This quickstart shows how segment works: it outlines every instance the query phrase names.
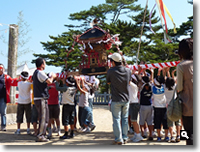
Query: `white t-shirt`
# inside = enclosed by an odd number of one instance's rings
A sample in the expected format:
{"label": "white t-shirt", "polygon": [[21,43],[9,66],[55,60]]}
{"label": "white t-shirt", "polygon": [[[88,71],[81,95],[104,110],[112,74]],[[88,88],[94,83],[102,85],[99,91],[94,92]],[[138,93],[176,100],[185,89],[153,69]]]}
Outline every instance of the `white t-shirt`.
{"label": "white t-shirt", "polygon": [[139,102],[138,97],[138,89],[137,85],[132,82],[130,82],[129,89],[129,95],[130,103],[138,103]]}
{"label": "white t-shirt", "polygon": [[82,92],[79,98],[79,105],[78,103],[79,107],[89,107],[88,98],[89,94],[87,91],[84,95]]}
{"label": "white t-shirt", "polygon": [[40,71],[40,69],[37,75],[38,80],[42,83],[46,81],[48,78],[48,77],[45,73],[44,71]]}
{"label": "white t-shirt", "polygon": [[162,84],[161,88],[156,87],[158,86],[153,85],[152,87],[153,97],[153,106],[159,108],[165,108],[166,106],[166,100],[164,87]]}
{"label": "white t-shirt", "polygon": [[[168,90],[168,87],[167,89],[165,85],[164,88],[165,86],[165,92],[166,100],[167,106],[171,100],[173,96],[174,88],[175,90],[175,84],[172,88],[172,90]],[[175,92],[175,97],[173,98],[176,98],[176,94]]]}
{"label": "white t-shirt", "polygon": [[21,81],[19,82],[18,83],[19,95],[18,99],[18,103],[21,104],[27,104],[31,103],[31,85],[32,83],[25,81]]}
{"label": "white t-shirt", "polygon": [[74,98],[76,91],[76,87],[68,87],[67,91],[63,92],[62,97],[62,104],[65,104],[74,105]]}

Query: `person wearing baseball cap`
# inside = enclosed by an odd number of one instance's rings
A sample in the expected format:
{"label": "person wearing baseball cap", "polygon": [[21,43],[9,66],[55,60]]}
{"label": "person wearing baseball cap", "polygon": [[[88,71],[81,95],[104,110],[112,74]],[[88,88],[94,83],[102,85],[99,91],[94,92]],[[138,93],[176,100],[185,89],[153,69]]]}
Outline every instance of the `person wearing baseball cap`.
{"label": "person wearing baseball cap", "polygon": [[[120,145],[127,143],[128,138],[127,133],[128,135],[128,120],[129,100],[129,84],[131,80],[131,73],[130,69],[127,68],[122,65],[122,56],[118,53],[113,53],[113,54],[109,56],[111,64],[112,64],[112,68],[109,69],[107,73],[107,83],[111,85],[111,92],[112,98],[111,109],[113,120],[113,131],[115,138],[115,140],[113,144]],[[121,119],[122,125],[120,122]]]}

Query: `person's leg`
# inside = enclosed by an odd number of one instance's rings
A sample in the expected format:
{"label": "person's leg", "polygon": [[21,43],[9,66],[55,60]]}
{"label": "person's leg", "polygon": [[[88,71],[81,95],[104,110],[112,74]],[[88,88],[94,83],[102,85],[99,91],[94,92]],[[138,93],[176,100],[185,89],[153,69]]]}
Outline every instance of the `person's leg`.
{"label": "person's leg", "polygon": [[1,121],[1,130],[7,131],[6,130],[6,114],[7,106],[4,98],[0,98],[0,107]]}
{"label": "person's leg", "polygon": [[158,130],[157,131],[158,137],[157,135],[159,142],[161,139],[161,133],[160,135],[161,127],[161,120],[162,122],[161,115],[160,108],[155,108],[154,106],[154,129]]}
{"label": "person's leg", "polygon": [[27,134],[31,134],[30,129],[31,115],[31,103],[26,105],[25,106],[25,111],[27,126]]}
{"label": "person's leg", "polygon": [[22,104],[18,104],[17,107],[17,129],[15,133],[16,134],[20,134],[20,126],[22,122],[23,124],[24,109],[25,111],[24,105]]}
{"label": "person's leg", "polygon": [[46,100],[36,100],[34,101],[37,111],[38,111],[39,123],[39,127],[38,129],[39,133],[37,137],[38,137],[38,140],[36,141],[49,141],[47,140],[46,140],[44,136],[46,132],[46,128],[48,124],[49,118],[49,114],[47,102]]}
{"label": "person's leg", "polygon": [[186,145],[193,145],[193,116],[182,116],[183,126],[185,130],[189,130],[190,132],[190,140],[186,140]]}
{"label": "person's leg", "polygon": [[83,107],[79,107],[78,115],[78,119],[80,127],[83,128],[84,128],[84,127],[83,123],[84,125],[83,121],[83,117],[82,119],[83,115],[82,112],[83,114]]}
{"label": "person's leg", "polygon": [[69,137],[72,138],[75,136],[74,131],[74,114],[75,116],[74,106],[71,105],[70,108],[70,114],[69,119],[70,129],[71,129]]}
{"label": "person's leg", "polygon": [[91,124],[94,125],[93,118],[93,98],[89,98],[88,100],[90,109],[90,114],[88,118],[87,117],[88,120],[88,122],[89,120]]}
{"label": "person's leg", "polygon": [[35,106],[36,105],[32,105],[32,110],[31,117],[32,121],[31,119],[33,125],[34,131],[33,135],[36,136],[37,136],[38,132],[37,128],[38,114],[37,110]]}
{"label": "person's leg", "polygon": [[145,108],[146,106],[141,105],[140,107],[139,114],[140,115],[139,119],[139,123],[141,131],[142,138],[143,136],[144,138],[144,134],[145,122],[146,117]]}
{"label": "person's leg", "polygon": [[128,131],[128,115],[129,107],[129,103],[127,102],[128,103],[123,103],[121,115],[122,127],[122,137],[124,141],[127,141],[128,139],[128,135],[127,137]]}
{"label": "person's leg", "polygon": [[68,134],[69,127],[68,129],[69,121],[69,105],[65,104],[63,105],[62,114],[62,125],[64,126],[64,130],[65,132],[63,136],[60,136],[60,139],[69,139]]}
{"label": "person's leg", "polygon": [[121,117],[121,104],[118,102],[112,102],[111,105],[111,109],[113,120],[113,131],[115,138],[115,142],[123,143],[123,141],[121,131],[121,125],[120,121]]}

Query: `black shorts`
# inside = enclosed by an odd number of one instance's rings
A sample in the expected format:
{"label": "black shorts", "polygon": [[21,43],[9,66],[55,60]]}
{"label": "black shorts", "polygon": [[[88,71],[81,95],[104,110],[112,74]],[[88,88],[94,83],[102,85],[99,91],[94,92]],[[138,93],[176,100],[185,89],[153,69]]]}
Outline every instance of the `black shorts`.
{"label": "black shorts", "polygon": [[29,104],[18,104],[17,109],[17,123],[23,123],[23,119],[24,113],[25,111],[26,121],[28,123],[32,122],[31,121],[31,103]]}
{"label": "black shorts", "polygon": [[53,119],[58,119],[60,114],[60,108],[59,104],[55,105],[48,105],[49,111],[49,119],[55,118]]}
{"label": "black shorts", "polygon": [[168,129],[167,120],[167,115],[166,110],[168,109],[164,108],[155,108],[154,106],[154,129],[161,129],[161,123],[163,125],[163,129]]}
{"label": "black shorts", "polygon": [[131,103],[129,107],[129,114],[131,118],[132,123],[133,122],[137,122],[139,110],[140,110],[140,104],[138,103]]}
{"label": "black shorts", "polygon": [[38,123],[38,112],[34,104],[33,103],[32,109],[31,122],[34,123]]}
{"label": "black shorts", "polygon": [[75,110],[75,106],[73,105],[65,104],[63,105],[62,114],[62,124],[63,126],[72,125],[74,124],[74,120]]}

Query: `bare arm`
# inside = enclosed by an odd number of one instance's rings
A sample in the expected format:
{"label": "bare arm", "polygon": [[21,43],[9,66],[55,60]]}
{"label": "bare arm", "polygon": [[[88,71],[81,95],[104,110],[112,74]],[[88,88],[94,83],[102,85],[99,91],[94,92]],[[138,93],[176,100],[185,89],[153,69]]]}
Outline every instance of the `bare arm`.
{"label": "bare arm", "polygon": [[86,91],[81,88],[80,85],[80,79],[75,79],[77,84],[77,86],[80,92],[84,94],[86,94]]}

